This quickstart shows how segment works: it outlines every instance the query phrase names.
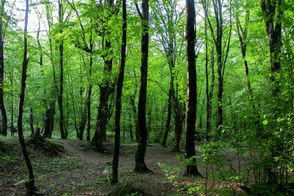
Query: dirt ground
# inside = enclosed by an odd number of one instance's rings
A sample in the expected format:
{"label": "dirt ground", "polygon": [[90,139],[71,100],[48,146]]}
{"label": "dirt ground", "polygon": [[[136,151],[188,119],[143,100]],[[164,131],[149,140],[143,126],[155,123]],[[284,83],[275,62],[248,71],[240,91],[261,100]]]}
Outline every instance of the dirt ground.
{"label": "dirt ground", "polygon": [[[154,172],[146,174],[133,173],[134,165],[134,156],[136,148],[136,144],[123,144],[120,152],[119,177],[120,184],[114,185],[110,185],[110,176],[112,157],[112,145],[108,143],[105,146],[106,152],[102,154],[97,152],[85,141],[61,140],[53,140],[64,147],[65,153],[57,157],[43,157],[31,150],[32,161],[35,174],[37,188],[46,195],[61,195],[65,196],[72,195],[80,196],[85,195],[106,195],[123,184],[127,183],[144,190],[147,195],[185,195],[185,192],[177,192],[175,188],[169,180],[167,180],[162,168],[159,165],[159,163],[178,168],[181,164],[176,157],[177,155],[166,148],[154,145],[148,145],[146,155],[146,165]],[[16,141],[11,141],[6,150],[8,152],[0,152],[0,195],[25,195],[24,183],[27,178],[27,171]]]}

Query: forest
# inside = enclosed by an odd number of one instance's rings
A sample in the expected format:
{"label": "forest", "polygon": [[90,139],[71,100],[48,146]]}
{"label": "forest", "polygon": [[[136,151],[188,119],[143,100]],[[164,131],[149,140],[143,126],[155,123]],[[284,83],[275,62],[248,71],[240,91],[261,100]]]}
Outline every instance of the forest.
{"label": "forest", "polygon": [[115,196],[124,195],[294,195],[294,1],[290,0],[25,0],[1,0],[0,17],[0,195],[111,195]]}

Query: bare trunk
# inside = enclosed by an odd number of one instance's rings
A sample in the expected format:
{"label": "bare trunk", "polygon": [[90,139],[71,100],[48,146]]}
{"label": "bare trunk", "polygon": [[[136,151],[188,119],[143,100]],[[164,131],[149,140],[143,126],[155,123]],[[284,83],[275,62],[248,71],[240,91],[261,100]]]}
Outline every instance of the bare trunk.
{"label": "bare trunk", "polygon": [[[91,104],[92,88],[92,83],[90,83],[88,87],[88,95],[86,103],[87,105],[87,119],[88,117],[87,122],[87,141],[90,141],[91,122]],[[93,58],[91,53],[90,59],[89,76],[90,77],[92,76],[92,72]],[[91,43],[90,42],[91,48],[93,48],[93,44]]]}
{"label": "bare trunk", "polygon": [[43,137],[46,138],[51,138],[52,136],[53,131],[54,127],[54,123],[55,107],[55,100],[52,100],[50,104],[48,105],[50,106],[46,109],[45,116],[44,125],[45,125]]}
{"label": "bare trunk", "polygon": [[22,153],[24,157],[29,174],[29,181],[26,182],[27,194],[29,196],[33,195],[36,190],[34,182],[35,182],[32,165],[26,148],[23,132],[23,115],[25,96],[26,83],[27,73],[27,68],[29,60],[27,56],[28,45],[27,40],[27,32],[28,22],[29,4],[29,0],[26,0],[25,24],[24,31],[24,50],[23,57],[22,70],[21,85],[21,89],[19,103],[19,111],[17,124],[18,130],[19,142],[21,147]]}
{"label": "bare trunk", "polygon": [[190,160],[192,164],[187,165],[185,173],[186,176],[193,176],[200,175],[197,166],[195,156],[195,137],[194,139],[195,131],[196,118],[197,104],[197,77],[196,68],[195,41],[196,37],[195,26],[195,9],[194,0],[186,0],[186,7],[187,13],[186,26],[187,48],[188,74],[187,72],[188,86],[188,90],[187,94],[188,98],[186,116],[186,139],[185,154],[185,158]]}
{"label": "bare trunk", "polygon": [[[96,124],[94,136],[92,140],[92,144],[96,146],[97,150],[103,152],[103,143],[106,139],[106,131],[109,118],[111,114],[111,108],[110,97],[114,91],[114,87],[111,81],[108,77],[105,77],[102,84],[99,86],[100,90],[100,97],[97,115],[96,122]],[[108,54],[104,56],[104,69],[103,71],[105,75],[110,75],[112,71],[113,61],[111,54],[112,56],[112,46],[111,42],[107,36],[109,37],[109,32],[104,32],[108,35],[104,37],[106,39],[104,47],[104,49],[107,53]],[[109,0],[107,1],[108,7],[109,9],[113,9],[114,5],[114,1],[113,0]]]}
{"label": "bare trunk", "polygon": [[4,55],[4,35],[3,26],[4,20],[3,22],[4,14],[4,8],[5,0],[1,0],[0,15],[0,107],[1,113],[2,125],[0,130],[0,134],[4,135],[5,137],[7,134],[7,116],[5,107],[4,102],[4,68],[5,64]]}
{"label": "bare trunk", "polygon": [[[60,134],[62,139],[67,139],[68,135],[67,131],[65,128],[65,123],[63,107],[63,98],[64,76],[63,78],[64,72],[64,42],[65,41],[61,40],[59,46],[59,64],[60,68],[59,83],[58,104],[59,105],[60,121],[59,120]],[[63,9],[63,5],[62,0],[59,0],[59,24],[61,25],[63,22],[63,14],[64,16]],[[60,33],[62,33],[62,28],[60,25]]]}
{"label": "bare trunk", "polygon": [[122,0],[122,20],[123,18],[122,25],[122,34],[121,55],[121,61],[118,79],[117,84],[116,108],[115,117],[115,135],[114,152],[112,166],[112,183],[117,183],[118,181],[118,169],[119,159],[120,139],[120,127],[121,109],[122,105],[121,101],[122,93],[124,78],[124,74],[126,58],[126,54],[127,34],[127,19],[126,4],[126,0]]}
{"label": "bare trunk", "polygon": [[166,147],[167,137],[168,139],[168,134],[170,129],[171,115],[172,105],[171,107],[172,103],[172,91],[171,82],[170,85],[169,93],[168,102],[168,107],[167,118],[164,132],[163,137],[161,143],[162,146],[165,147]]}
{"label": "bare trunk", "polygon": [[141,80],[140,84],[141,84],[139,96],[138,109],[138,116],[139,140],[136,155],[135,171],[138,172],[148,172],[150,171],[147,167],[145,163],[145,156],[147,144],[147,135],[148,133],[146,125],[146,101],[147,93],[148,59],[149,37],[148,29],[149,31],[149,0],[143,0],[142,3],[142,13],[140,14],[141,18],[141,32],[142,30],[141,45]]}
{"label": "bare trunk", "polygon": [[34,127],[34,121],[33,110],[34,109],[30,108],[30,121],[31,135],[34,135],[35,132]]}

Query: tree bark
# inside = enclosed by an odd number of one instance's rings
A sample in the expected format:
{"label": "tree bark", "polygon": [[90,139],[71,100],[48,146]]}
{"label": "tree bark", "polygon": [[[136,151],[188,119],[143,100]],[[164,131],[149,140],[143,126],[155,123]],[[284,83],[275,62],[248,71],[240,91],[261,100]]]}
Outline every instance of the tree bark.
{"label": "tree bark", "polygon": [[187,52],[188,74],[187,72],[188,82],[188,90],[187,94],[188,98],[186,116],[186,139],[185,154],[185,158],[190,160],[188,165],[186,167],[185,176],[193,176],[200,175],[197,167],[195,155],[195,132],[197,101],[197,79],[196,66],[195,43],[196,38],[195,25],[195,9],[194,0],[186,0],[186,8],[187,12],[186,25]]}
{"label": "tree bark", "polygon": [[30,108],[30,121],[31,135],[34,135],[35,132],[34,127],[34,121],[33,110],[34,109]]}
{"label": "tree bark", "polygon": [[[261,0],[260,3],[263,14],[265,19],[266,29],[268,36],[269,46],[270,52],[271,74],[271,88],[273,99],[272,108],[272,112],[275,120],[280,115],[281,109],[280,105],[282,101],[279,96],[280,96],[280,82],[277,76],[279,75],[281,68],[281,59],[282,37],[282,17],[283,13],[282,8],[282,0],[272,0],[264,1],[266,0]],[[268,182],[270,184],[278,184],[278,175],[277,169],[278,165],[274,158],[281,154],[280,139],[273,137],[272,144],[270,150],[272,160],[269,165],[270,165],[267,172]],[[277,125],[273,125],[272,129],[275,131]]]}
{"label": "tree bark", "polygon": [[166,123],[164,132],[163,137],[161,143],[162,146],[165,147],[166,147],[166,143],[167,141],[168,135],[170,128],[171,117],[172,103],[172,89],[171,85],[173,84],[170,83],[169,95],[168,100],[168,109]]}
{"label": "tree bark", "polygon": [[131,141],[134,141],[133,132],[132,120],[132,116],[130,112],[129,114],[129,118],[128,116],[129,122],[129,132]]}
{"label": "tree bark", "polygon": [[19,142],[21,147],[22,153],[24,157],[29,174],[29,181],[26,182],[27,194],[27,195],[32,196],[36,190],[34,183],[35,182],[32,165],[26,148],[23,132],[23,115],[25,96],[26,83],[27,73],[27,68],[29,60],[28,57],[28,47],[27,34],[28,22],[29,4],[29,0],[26,0],[25,22],[24,31],[24,50],[23,55],[22,70],[21,83],[21,87],[19,103],[19,110],[18,119],[17,123],[18,129]]}
{"label": "tree bark", "polygon": [[139,140],[135,160],[136,161],[135,166],[135,172],[148,172],[150,171],[145,163],[145,156],[147,144],[147,135],[148,133],[146,125],[146,107],[147,87],[148,65],[148,59],[149,37],[149,0],[142,0],[142,13],[140,13],[141,19],[141,32],[142,30],[141,37],[141,54],[141,79],[140,84],[141,84],[139,97],[138,108],[138,116]]}
{"label": "tree bark", "polygon": [[[97,115],[96,122],[95,132],[92,140],[92,144],[95,145],[97,150],[101,152],[105,151],[104,150],[103,147],[103,143],[106,139],[107,124],[112,111],[111,110],[111,103],[109,103],[109,101],[110,97],[114,90],[114,87],[112,83],[109,79],[110,78],[105,77],[102,84],[99,86],[100,90],[100,97]],[[112,44],[109,38],[108,39],[109,34],[109,32],[104,32],[108,35],[103,37],[106,39],[105,42],[104,49],[107,53],[108,54],[104,56],[104,68],[103,73],[107,76],[111,74],[113,65],[113,58],[111,57],[112,53]],[[107,0],[107,4],[109,9],[113,9],[114,5],[114,1],[112,0]],[[111,10],[111,14],[113,14],[113,10]]]}
{"label": "tree bark", "polygon": [[1,0],[0,15],[0,107],[1,113],[2,125],[0,130],[0,134],[4,135],[5,137],[7,134],[7,116],[4,101],[4,68],[5,64],[4,55],[4,31],[3,27],[4,23],[3,17],[4,19],[4,12],[5,0]]}
{"label": "tree bark", "polygon": [[[88,87],[88,94],[86,103],[87,105],[87,135],[86,137],[87,141],[91,141],[90,140],[91,135],[90,137],[91,125],[91,104],[92,88],[92,81],[90,81],[90,83]],[[93,57],[91,53],[90,55],[90,63],[89,72],[89,76],[91,79],[92,73]],[[90,48],[92,48],[91,50],[93,49],[93,45],[91,40],[90,43]],[[92,41],[92,38],[91,39]]]}
{"label": "tree bark", "polygon": [[53,23],[52,15],[50,7],[46,4],[45,9],[46,7],[46,15],[48,26],[48,32],[50,52],[50,60],[52,65],[53,79],[52,96],[50,100],[49,98],[49,102],[45,111],[44,127],[44,132],[43,137],[46,138],[51,138],[54,127],[54,122],[55,108],[56,96],[58,93],[58,89],[56,77],[55,63],[53,55],[53,47],[51,31],[51,27]]}
{"label": "tree bark", "polygon": [[[133,96],[130,96],[130,103],[132,112],[134,116],[134,118],[136,118],[137,112],[135,101],[136,91],[135,91]],[[139,129],[137,121],[135,120],[134,124],[135,126],[135,134],[136,140],[138,143],[139,139]]]}
{"label": "tree bark", "polygon": [[[59,84],[58,103],[59,107],[60,119],[59,123],[61,139],[67,139],[68,135],[67,131],[65,128],[65,123],[63,107],[63,96],[64,80],[64,76],[63,78],[64,72],[64,41],[62,40],[60,40],[59,49],[59,65],[60,67]],[[63,22],[63,15],[64,17],[63,8],[63,0],[59,0],[58,2],[59,12],[59,22],[60,28],[59,32],[62,33],[62,28],[61,26]]]}
{"label": "tree bark", "polygon": [[[11,94],[11,105],[10,112],[11,110],[10,122],[10,126],[11,136],[14,136],[14,133],[18,131],[17,130],[14,125],[14,91],[12,91]],[[10,77],[11,89],[14,89],[14,70],[12,70],[11,73]]]}
{"label": "tree bark", "polygon": [[44,125],[45,125],[43,137],[46,138],[51,138],[52,136],[54,125],[55,106],[55,100],[51,100],[51,103],[50,103],[48,108],[46,109],[45,116]]}
{"label": "tree bark", "polygon": [[247,58],[247,32],[249,20],[250,14],[250,13],[247,9],[245,17],[245,24],[243,28],[241,25],[241,24],[238,14],[236,17],[237,31],[239,39],[240,47],[243,61],[245,73],[247,83],[248,93],[249,91],[249,96],[252,102],[252,91],[251,84],[249,76],[249,68]]}
{"label": "tree bark", "polygon": [[119,74],[117,83],[117,87],[116,91],[117,91],[116,101],[115,122],[115,135],[114,152],[112,166],[112,183],[117,183],[118,181],[118,169],[119,159],[120,139],[120,129],[121,109],[122,105],[121,101],[123,84],[124,80],[124,74],[126,58],[126,54],[127,34],[127,19],[126,4],[126,0],[122,0],[122,33],[121,54],[121,60]]}

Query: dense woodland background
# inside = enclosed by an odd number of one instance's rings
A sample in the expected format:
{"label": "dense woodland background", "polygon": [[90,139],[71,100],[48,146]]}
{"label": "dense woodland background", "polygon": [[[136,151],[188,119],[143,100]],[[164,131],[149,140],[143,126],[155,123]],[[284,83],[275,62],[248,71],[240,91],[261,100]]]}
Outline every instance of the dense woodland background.
{"label": "dense woodland background", "polygon": [[[204,180],[204,185],[196,185],[187,192],[209,194],[208,182],[217,179],[221,182],[231,183],[248,193],[275,194],[293,194],[293,179],[294,84],[294,24],[294,2],[290,0],[185,0],[144,0],[140,1],[88,0],[41,0],[35,1],[1,0],[0,41],[0,94],[1,126],[0,155],[7,142],[18,136],[29,173],[29,180],[26,184],[29,194],[35,194],[36,188],[32,167],[26,147],[25,138],[32,142],[40,142],[45,146],[60,140],[85,140],[100,153],[105,153],[109,142],[114,143],[111,179],[112,184],[119,182],[119,151],[121,144],[139,143],[133,157],[136,172],[152,172],[145,160],[147,144],[154,145],[159,144],[180,153],[180,160],[185,166],[185,170],[176,174],[167,171],[167,176],[179,178],[183,172],[186,176],[197,176]],[[0,156],[0,165],[6,161]],[[166,172],[170,166],[164,165]]]}

